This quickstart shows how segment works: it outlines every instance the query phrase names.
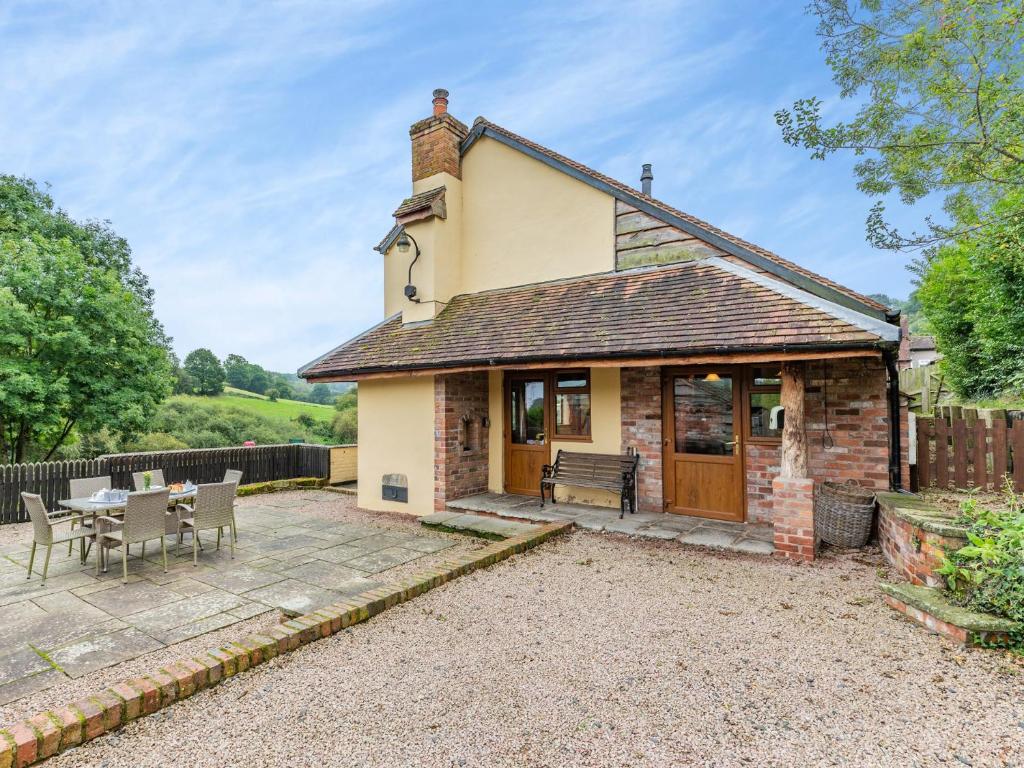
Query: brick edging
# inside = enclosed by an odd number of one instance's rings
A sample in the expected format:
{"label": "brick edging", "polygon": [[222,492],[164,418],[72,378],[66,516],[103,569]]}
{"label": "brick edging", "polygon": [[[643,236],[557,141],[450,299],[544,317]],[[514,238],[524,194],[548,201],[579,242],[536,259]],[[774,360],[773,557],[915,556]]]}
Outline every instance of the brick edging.
{"label": "brick edging", "polygon": [[493,543],[476,552],[443,561],[436,566],[272,627],[262,634],[254,634],[192,658],[179,660],[150,673],[126,680],[61,708],[40,713],[0,730],[0,768],[22,768],[116,730],[132,721],[150,714],[246,670],[322,638],[327,637],[461,576],[489,566],[535,547],[552,537],[571,528],[571,522],[546,524],[531,533]]}

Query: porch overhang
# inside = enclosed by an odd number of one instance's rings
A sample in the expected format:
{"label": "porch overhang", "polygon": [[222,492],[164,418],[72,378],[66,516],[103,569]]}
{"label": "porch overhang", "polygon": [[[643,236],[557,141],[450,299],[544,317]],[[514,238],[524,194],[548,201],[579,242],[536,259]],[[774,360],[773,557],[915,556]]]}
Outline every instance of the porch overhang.
{"label": "porch overhang", "polygon": [[540,359],[493,359],[461,362],[449,365],[415,365],[333,372],[323,375],[306,375],[307,381],[328,383],[400,378],[496,370],[550,370],[574,367],[599,368],[632,368],[637,367],[747,364],[855,358],[881,359],[890,344],[870,346],[793,347],[773,349],[757,348],[734,348],[693,352],[678,351],[655,355],[628,354],[595,358],[572,356],[551,357]]}

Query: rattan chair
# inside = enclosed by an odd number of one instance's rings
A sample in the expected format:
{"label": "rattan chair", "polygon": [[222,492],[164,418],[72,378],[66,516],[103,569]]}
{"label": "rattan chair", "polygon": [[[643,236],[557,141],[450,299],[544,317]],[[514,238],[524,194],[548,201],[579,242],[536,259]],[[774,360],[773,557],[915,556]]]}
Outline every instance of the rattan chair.
{"label": "rattan chair", "polygon": [[[223,482],[228,483],[234,483],[237,497],[237,489],[240,483],[243,473],[241,470],[228,469],[226,470]],[[232,521],[235,525],[232,531],[234,541],[237,542],[237,525],[233,510],[232,515]]]}
{"label": "rattan chair", "polygon": [[[154,487],[166,487],[163,473],[161,469],[148,470],[151,476],[151,485]],[[137,492],[145,490],[144,485],[144,479],[145,471],[132,473],[133,483],[134,487]]]}
{"label": "rattan chair", "polygon": [[145,557],[145,542],[160,538],[163,560],[164,572],[167,573],[166,532],[165,516],[172,514],[168,511],[169,493],[167,488],[148,491],[129,493],[122,521],[106,516],[98,518],[98,528],[96,535],[98,550],[96,572],[100,573],[100,561],[103,560],[103,571],[107,572],[107,560],[106,551],[114,547],[122,547],[122,581],[127,584],[127,545],[138,543],[142,545],[141,559]]}
{"label": "rattan chair", "polygon": [[179,547],[182,533],[191,530],[193,537],[193,563],[197,566],[199,543],[199,531],[217,529],[217,546],[219,550],[222,528],[230,527],[229,539],[232,559],[234,556],[234,500],[236,487],[233,482],[198,485],[194,506],[183,504],[177,505],[178,515]]}
{"label": "rattan chair", "polygon": [[21,495],[33,526],[33,541],[28,566],[27,580],[31,578],[37,546],[42,545],[47,547],[42,576],[42,584],[45,585],[51,553],[53,545],[68,542],[70,555],[70,546],[75,540],[80,542],[82,560],[85,560],[85,542],[92,539],[94,532],[89,528],[82,527],[78,530],[70,529],[68,533],[55,533],[54,527],[63,523],[82,520],[84,515],[70,515],[66,513],[48,513],[40,495],[22,491]]}
{"label": "rattan chair", "polygon": [[[69,479],[69,498],[75,499],[82,498],[87,498],[97,491],[112,488],[111,476],[95,476],[97,477]],[[92,527],[92,517],[84,517],[80,522],[82,526]],[[87,557],[92,544],[92,539],[88,539],[85,555]],[[69,541],[69,556],[71,553],[72,542]],[[76,524],[72,522],[71,526],[73,530]]]}

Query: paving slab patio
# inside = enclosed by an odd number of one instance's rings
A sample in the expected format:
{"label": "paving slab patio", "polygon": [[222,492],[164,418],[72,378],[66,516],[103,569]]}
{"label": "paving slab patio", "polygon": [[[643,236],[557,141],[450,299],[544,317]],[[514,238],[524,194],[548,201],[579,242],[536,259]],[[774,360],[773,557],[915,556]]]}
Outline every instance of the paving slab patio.
{"label": "paving slab patio", "polygon": [[29,696],[55,685],[269,612],[288,616],[309,611],[382,584],[391,569],[440,556],[456,543],[453,538],[418,529],[412,519],[405,525],[375,525],[365,512],[358,516],[369,523],[315,516],[318,506],[341,503],[354,510],[352,498],[323,492],[293,492],[240,499],[236,510],[239,538],[233,559],[226,535],[217,549],[215,533],[204,534],[197,567],[193,567],[191,539],[186,539],[179,555],[173,541],[168,541],[168,573],[164,572],[159,545],[150,544],[142,558],[141,548],[133,547],[128,562],[129,584],[122,584],[119,555],[114,553],[107,573],[96,574],[93,558],[82,564],[78,550],[54,549],[46,584],[41,584],[41,557],[31,578],[26,578],[31,529],[26,525],[19,541],[9,535],[13,527],[4,526],[0,558],[0,706]]}

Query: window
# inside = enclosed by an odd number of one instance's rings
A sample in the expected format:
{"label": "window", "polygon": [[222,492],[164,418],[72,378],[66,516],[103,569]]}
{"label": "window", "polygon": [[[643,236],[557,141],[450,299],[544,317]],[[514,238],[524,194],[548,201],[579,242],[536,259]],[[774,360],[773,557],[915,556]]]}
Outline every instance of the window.
{"label": "window", "polygon": [[781,438],[784,421],[784,410],[781,406],[781,373],[777,364],[769,366],[755,366],[750,369],[749,408],[750,437],[754,439],[777,440]]}
{"label": "window", "polygon": [[554,398],[554,435],[556,439],[589,439],[591,435],[591,408],[590,375],[589,370],[560,372],[555,375]]}

